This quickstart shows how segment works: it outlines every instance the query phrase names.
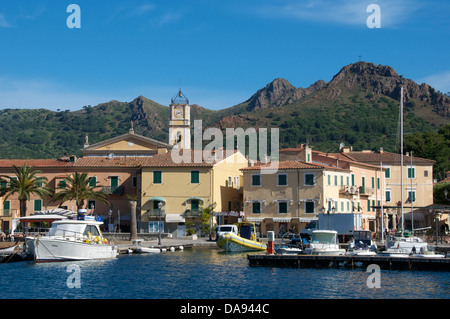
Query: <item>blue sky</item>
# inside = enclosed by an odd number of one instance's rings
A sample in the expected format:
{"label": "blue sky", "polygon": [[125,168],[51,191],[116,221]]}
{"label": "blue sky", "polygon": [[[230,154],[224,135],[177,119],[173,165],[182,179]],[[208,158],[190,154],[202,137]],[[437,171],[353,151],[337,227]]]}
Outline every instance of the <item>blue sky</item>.
{"label": "blue sky", "polygon": [[[85,105],[95,105],[112,100],[129,101],[141,95],[167,106],[180,87],[192,103],[211,109],[222,109],[243,102],[259,89],[278,77],[284,78],[297,87],[306,87],[320,79],[328,82],[344,66],[357,61],[360,54],[364,61],[391,66],[400,74],[421,83],[426,82],[442,92],[450,92],[450,1],[389,0],[229,0],[225,1],[207,0],[126,1],[80,0],[63,1],[27,0],[0,0],[0,108],[37,108],[79,110]],[[72,3],[80,6],[81,28],[68,28],[66,22],[69,15],[66,8]],[[381,28],[368,28],[366,21],[372,12],[366,12],[368,4],[377,4],[381,11]]]}

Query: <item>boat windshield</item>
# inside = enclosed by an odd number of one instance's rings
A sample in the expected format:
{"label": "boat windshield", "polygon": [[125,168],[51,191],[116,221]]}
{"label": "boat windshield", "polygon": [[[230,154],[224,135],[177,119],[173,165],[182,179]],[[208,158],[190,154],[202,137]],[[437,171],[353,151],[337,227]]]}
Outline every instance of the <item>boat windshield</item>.
{"label": "boat windshield", "polygon": [[49,231],[48,236],[62,236],[77,237],[81,236],[83,232],[86,225],[84,224],[53,224],[50,230]]}
{"label": "boat windshield", "polygon": [[327,244],[336,244],[336,239],[335,234],[331,233],[313,233],[312,236],[312,243]]}

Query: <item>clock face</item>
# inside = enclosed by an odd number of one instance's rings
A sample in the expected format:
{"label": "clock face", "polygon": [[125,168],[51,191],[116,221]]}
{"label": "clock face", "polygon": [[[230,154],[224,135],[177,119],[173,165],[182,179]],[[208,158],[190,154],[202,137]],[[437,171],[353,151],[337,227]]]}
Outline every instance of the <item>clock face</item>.
{"label": "clock face", "polygon": [[180,118],[182,117],[183,113],[182,109],[176,109],[175,112],[175,117]]}

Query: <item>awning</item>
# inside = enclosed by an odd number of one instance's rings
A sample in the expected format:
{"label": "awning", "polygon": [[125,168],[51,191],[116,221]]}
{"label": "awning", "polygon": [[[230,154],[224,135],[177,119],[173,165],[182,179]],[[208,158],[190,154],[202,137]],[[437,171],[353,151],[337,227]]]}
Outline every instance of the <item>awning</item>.
{"label": "awning", "polygon": [[404,213],[404,216],[405,220],[411,220],[413,219],[415,221],[425,221],[425,217],[423,213],[415,212],[413,214],[409,213]]}
{"label": "awning", "polygon": [[224,212],[214,212],[213,215],[216,216],[229,216],[240,217],[244,216],[244,212],[240,211],[226,211]]}
{"label": "awning", "polygon": [[167,214],[166,213],[165,222],[170,223],[178,223],[185,222],[185,219],[182,214]]}
{"label": "awning", "polygon": [[261,217],[249,217],[245,219],[247,220],[245,221],[256,222],[261,222],[265,219]]}
{"label": "awning", "polygon": [[153,197],[148,200],[149,201],[158,201],[166,203],[166,202],[165,198],[161,197]]}
{"label": "awning", "polygon": [[300,223],[301,222],[307,222],[316,221],[319,219],[316,217],[295,217],[291,219],[298,219]]}
{"label": "awning", "polygon": [[144,203],[141,208],[141,210],[150,210],[154,208],[153,203],[150,202],[153,202],[157,201],[161,202],[166,203],[166,202],[165,198],[161,197],[152,197]]}
{"label": "awning", "polygon": [[291,220],[292,219],[287,217],[285,218],[273,218],[273,222],[290,222]]}
{"label": "awning", "polygon": [[39,214],[35,215],[24,217],[19,218],[19,221],[22,222],[43,222],[41,221],[47,222],[51,222],[56,220],[60,220],[67,219],[68,217],[60,215],[54,214]]}
{"label": "awning", "polygon": [[202,198],[198,197],[191,197],[189,198],[183,202],[183,205],[185,205],[188,201],[197,200],[202,202],[203,205],[204,201]]}

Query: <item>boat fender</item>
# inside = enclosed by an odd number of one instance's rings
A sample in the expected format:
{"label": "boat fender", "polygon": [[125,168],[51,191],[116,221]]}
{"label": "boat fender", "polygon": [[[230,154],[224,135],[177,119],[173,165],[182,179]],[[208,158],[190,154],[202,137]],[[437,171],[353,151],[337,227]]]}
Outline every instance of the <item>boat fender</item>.
{"label": "boat fender", "polygon": [[104,244],[108,244],[108,240],[105,238],[104,237],[103,242]]}
{"label": "boat fender", "polygon": [[96,236],[94,239],[94,242],[97,243],[101,243],[101,241],[100,237]]}

